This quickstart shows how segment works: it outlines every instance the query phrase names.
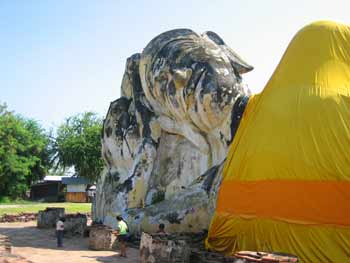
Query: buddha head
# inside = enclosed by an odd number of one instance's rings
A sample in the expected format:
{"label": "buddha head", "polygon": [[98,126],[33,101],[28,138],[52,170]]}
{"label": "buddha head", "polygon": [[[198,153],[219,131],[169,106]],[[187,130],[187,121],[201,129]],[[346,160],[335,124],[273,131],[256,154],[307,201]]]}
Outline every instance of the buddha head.
{"label": "buddha head", "polygon": [[225,44],[223,40],[214,32],[209,32],[199,35],[188,29],[176,29],[164,33],[156,37],[149,43],[141,54],[140,67],[140,77],[145,94],[155,113],[166,116],[174,120],[190,122],[200,130],[207,132],[221,125],[231,111],[234,103],[238,97],[245,93],[244,87],[241,83],[241,75],[253,69]]}

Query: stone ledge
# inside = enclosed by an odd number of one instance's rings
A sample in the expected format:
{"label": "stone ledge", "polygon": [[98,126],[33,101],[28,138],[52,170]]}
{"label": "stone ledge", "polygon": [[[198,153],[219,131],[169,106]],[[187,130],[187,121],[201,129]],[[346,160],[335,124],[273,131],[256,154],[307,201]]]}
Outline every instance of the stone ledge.
{"label": "stone ledge", "polygon": [[11,253],[11,243],[9,237],[8,237],[4,235],[0,235],[0,263],[34,263],[31,261],[29,261],[22,257]]}

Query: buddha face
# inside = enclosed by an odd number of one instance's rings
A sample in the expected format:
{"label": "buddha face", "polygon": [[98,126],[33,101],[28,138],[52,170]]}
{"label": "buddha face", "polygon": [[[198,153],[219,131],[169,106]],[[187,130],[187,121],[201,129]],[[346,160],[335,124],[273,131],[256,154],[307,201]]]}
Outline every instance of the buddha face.
{"label": "buddha face", "polygon": [[140,75],[146,96],[154,110],[171,118],[192,121],[200,130],[209,131],[222,123],[227,117],[235,101],[243,92],[241,84],[241,74],[253,68],[244,62],[230,49],[224,43],[214,32],[208,32],[200,36],[190,30],[180,29],[163,33],[151,41],[142,54],[140,66]]}

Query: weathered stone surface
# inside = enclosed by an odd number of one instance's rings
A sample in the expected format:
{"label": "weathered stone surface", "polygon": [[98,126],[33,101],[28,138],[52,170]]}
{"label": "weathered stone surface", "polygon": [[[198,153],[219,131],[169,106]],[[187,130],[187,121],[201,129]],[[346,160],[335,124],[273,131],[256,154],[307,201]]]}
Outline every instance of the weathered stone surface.
{"label": "weathered stone surface", "polygon": [[102,151],[105,162],[105,168],[99,181],[93,211],[93,219],[113,227],[116,227],[115,214],[122,214],[127,221],[132,232],[154,231],[159,223],[164,223],[169,231],[200,231],[207,228],[214,210],[217,192],[221,181],[221,171],[227,151],[237,129],[251,91],[241,82],[241,74],[253,69],[230,49],[219,36],[212,32],[207,32],[201,35],[187,29],[179,29],[166,32],[153,39],[140,54],[136,54],[128,58],[121,88],[122,97],[112,102],[104,122],[102,134]]}
{"label": "weathered stone surface", "polygon": [[33,262],[29,261],[22,257],[14,254],[12,254],[11,247],[12,247],[11,244],[9,237],[4,235],[0,235],[0,263],[31,263]]}
{"label": "weathered stone surface", "polygon": [[64,230],[65,236],[73,236],[78,235],[83,236],[87,226],[87,216],[83,214],[78,214],[69,214],[65,215]]}
{"label": "weathered stone surface", "polygon": [[182,233],[163,235],[142,233],[140,245],[140,262],[143,263],[183,262],[194,263],[219,263],[223,262],[230,263],[245,263],[253,262],[246,259],[241,259],[234,256],[228,256],[218,253],[206,251],[204,247],[204,240],[206,237],[206,232],[199,233]]}
{"label": "weathered stone surface", "polygon": [[89,242],[89,248],[93,250],[112,250],[116,245],[116,236],[112,233],[112,229],[106,226],[102,225],[93,225],[90,227]]}
{"label": "weathered stone surface", "polygon": [[65,208],[51,207],[47,207],[45,210],[41,211],[38,212],[37,225],[38,228],[50,228],[55,227],[55,225],[59,218],[64,216],[65,210]]}
{"label": "weathered stone surface", "polygon": [[0,235],[0,253],[11,253],[11,243],[9,237],[4,235]]}
{"label": "weathered stone surface", "polygon": [[183,240],[173,240],[163,239],[160,237],[152,236],[146,233],[142,233],[141,239],[140,250],[140,262],[143,263],[189,263],[190,257],[190,249],[187,243]]}

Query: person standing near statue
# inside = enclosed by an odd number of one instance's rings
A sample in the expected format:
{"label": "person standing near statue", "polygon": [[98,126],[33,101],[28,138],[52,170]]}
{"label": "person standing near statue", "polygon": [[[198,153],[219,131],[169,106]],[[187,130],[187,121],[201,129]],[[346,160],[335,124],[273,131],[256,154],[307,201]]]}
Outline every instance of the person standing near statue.
{"label": "person standing near statue", "polygon": [[65,219],[66,218],[62,217],[56,222],[56,231],[57,243],[57,247],[63,247],[63,242],[64,226]]}
{"label": "person standing near statue", "polygon": [[127,257],[126,254],[126,245],[127,237],[129,230],[127,224],[120,215],[116,217],[117,221],[117,227],[115,231],[113,231],[113,235],[114,234],[117,236],[119,244],[120,244],[120,257]]}
{"label": "person standing near statue", "polygon": [[168,234],[165,230],[165,226],[162,222],[160,225],[159,223],[158,229],[156,233],[160,235],[168,235]]}

